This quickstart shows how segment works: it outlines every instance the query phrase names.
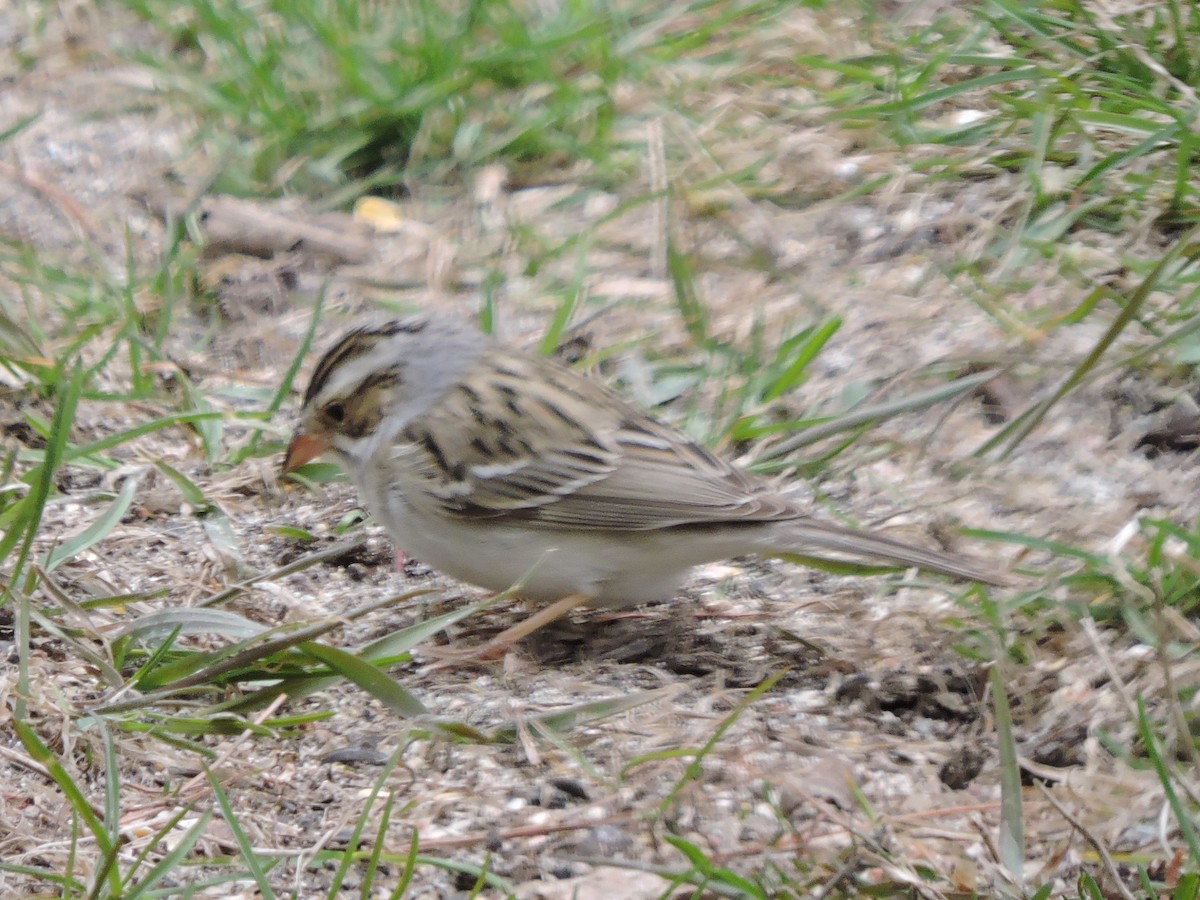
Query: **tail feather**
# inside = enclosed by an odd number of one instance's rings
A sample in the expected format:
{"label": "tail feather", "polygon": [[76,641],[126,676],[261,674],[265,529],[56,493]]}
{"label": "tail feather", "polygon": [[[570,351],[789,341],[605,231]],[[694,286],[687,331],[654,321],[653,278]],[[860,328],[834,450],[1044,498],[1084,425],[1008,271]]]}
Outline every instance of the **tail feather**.
{"label": "tail feather", "polygon": [[960,555],[919,547],[884,536],[842,527],[825,522],[798,520],[788,523],[788,534],[795,539],[795,546],[774,548],[776,555],[825,559],[823,551],[835,553],[838,561],[911,567],[948,576],[999,586],[1011,586],[1017,582],[1012,576],[984,562]]}

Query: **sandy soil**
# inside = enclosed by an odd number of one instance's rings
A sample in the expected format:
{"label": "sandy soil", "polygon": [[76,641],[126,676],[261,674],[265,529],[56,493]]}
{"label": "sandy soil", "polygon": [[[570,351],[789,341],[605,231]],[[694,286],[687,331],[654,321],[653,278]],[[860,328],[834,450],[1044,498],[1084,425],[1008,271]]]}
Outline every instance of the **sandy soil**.
{"label": "sandy soil", "polygon": [[[397,799],[387,849],[404,853],[411,825],[428,854],[490,865],[525,897],[659,897],[666,882],[645,872],[594,865],[598,859],[684,867],[665,835],[680,834],[735,871],[792,870],[793,860],[886,881],[908,883],[925,864],[964,890],[996,891],[1000,783],[986,666],[991,636],[973,601],[952,585],[832,576],[752,559],[702,568],[676,601],[623,614],[583,613],[487,670],[433,668],[426,654],[392,672],[433,711],[486,730],[517,722],[513,744],[460,744],[414,736],[407,723],[359,690],[343,684],[285,706],[283,713],[325,713],[318,722],[256,738],[204,738],[251,842],[286,859],[270,876],[279,892],[321,897],[335,866],[300,866],[321,848],[343,846],[385,759],[404,748],[388,784]],[[272,387],[297,351],[322,281],[333,278],[319,344],[381,306],[475,313],[483,277],[502,275],[501,332],[518,344],[536,340],[581,263],[572,252],[527,274],[537,243],[587,231],[584,319],[575,351],[643,339],[596,373],[649,400],[654,386],[637,381],[659,361],[691,354],[661,260],[663,216],[694,260],[714,334],[745,342],[754,316],[783,330],[838,316],[844,323],[804,387],[779,403],[788,414],[840,412],[849,397],[897,398],[937,383],[931,373],[1013,362],[996,396],[1009,416],[1054,382],[1099,336],[1091,322],[1039,338],[999,327],[946,272],[981,253],[1010,215],[1014,186],[1002,175],[967,183],[900,174],[887,188],[850,201],[836,199],[866,177],[907,168],[913,160],[813,117],[775,115],[806,98],[801,87],[756,106],[719,84],[706,104],[720,139],[721,158],[732,164],[772,149],[759,200],[727,185],[692,195],[688,186],[714,173],[687,153],[683,117],[645,115],[647,135],[664,134],[678,200],[604,220],[617,203],[650,190],[649,176],[612,194],[575,183],[509,189],[502,170],[486,170],[461,189],[434,188],[404,202],[405,230],[373,236],[368,260],[337,266],[299,252],[268,261],[223,255],[202,264],[217,306],[178,311],[169,356],[218,409],[253,408],[236,389]],[[1015,546],[961,541],[957,526],[1034,535],[1103,552],[1137,515],[1194,521],[1200,486],[1189,454],[1148,455],[1139,443],[1158,424],[1164,387],[1114,375],[1078,390],[1007,460],[971,455],[998,427],[977,399],[889,420],[835,459],[810,490],[816,511],[1014,561]],[[38,118],[0,147],[0,232],[76,278],[153,262],[164,235],[156,199],[211,164],[187,144],[188,128],[150,93],[144,71],[80,49],[59,29],[31,37],[9,12],[0,32],[36,54],[32,68],[2,73],[0,131],[34,113]],[[277,458],[251,459],[233,468],[206,461],[195,435],[176,428],[116,448],[122,471],[67,466],[45,520],[39,550],[77,531],[104,509],[94,498],[130,476],[139,480],[133,508],[107,541],[56,570],[54,581],[71,600],[164,590],[160,598],[95,612],[91,625],[111,627],[159,607],[188,607],[232,583],[339,541],[333,527],[358,504],[348,484],[312,492],[276,480]],[[1115,761],[1099,741],[1131,742],[1130,685],[1157,701],[1153,662],[1114,635],[1069,624],[1024,641],[1022,613],[1009,610],[1010,640],[1027,659],[1006,677],[1028,771],[1047,777],[1055,796],[1114,850],[1161,858],[1158,782]],[[416,564],[395,573],[386,536],[372,523],[349,534],[362,545],[330,563],[262,584],[224,606],[265,625],[318,619],[424,586],[437,590],[349,623],[328,640],[353,647],[478,596]],[[91,666],[42,629],[34,633],[35,727],[98,805],[104,803],[100,737],[82,718],[101,686]],[[7,702],[0,713],[0,858],[60,870],[71,847],[66,803],[45,776],[23,765]],[[198,772],[198,755],[151,737],[115,734],[132,853],[149,824],[176,810],[171,792]],[[1030,884],[1095,869],[1090,848],[1035,787],[1026,793]],[[650,702],[565,732],[562,744],[541,737],[529,719],[548,710],[643,692]],[[99,437],[162,413],[150,404],[83,403],[75,440]],[[228,546],[150,463],[157,459],[185,472],[219,506],[235,540]],[[1070,308],[1076,289],[1046,272],[1027,272],[1027,293],[1007,298],[1013,309]],[[7,445],[34,445],[21,409],[47,414],[46,405],[9,383],[0,399]],[[454,628],[449,640],[471,644],[513,622],[523,610],[504,603]],[[457,897],[474,879],[422,865],[410,896]],[[15,284],[7,258],[0,282],[15,310],[22,299],[54,309],[43,289]],[[196,851],[200,857],[233,852],[229,830],[217,816]],[[851,42],[852,24],[797,11],[792,29],[845,29],[829,39]],[[702,747],[719,735],[693,779],[676,749]],[[0,660],[0,696],[12,697],[16,659]],[[1121,248],[1096,234],[1096,272]],[[302,526],[318,536],[305,547],[273,529]],[[744,710],[746,691],[774,674],[780,681]],[[0,893],[19,897],[30,884],[0,873]],[[251,886],[217,885],[203,896],[251,896]],[[658,409],[683,423],[693,394]],[[1029,553],[1021,564],[1060,572],[1066,564]],[[162,300],[141,292],[134,301],[151,314]],[[117,359],[105,373],[115,390],[125,376]],[[95,865],[94,848],[83,843],[75,865]],[[294,401],[277,422],[286,435]]]}

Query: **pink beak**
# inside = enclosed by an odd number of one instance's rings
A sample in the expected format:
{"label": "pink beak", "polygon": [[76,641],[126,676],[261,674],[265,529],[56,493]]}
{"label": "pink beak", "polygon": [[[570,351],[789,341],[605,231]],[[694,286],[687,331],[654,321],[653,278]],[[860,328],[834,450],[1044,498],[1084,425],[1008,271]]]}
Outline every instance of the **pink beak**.
{"label": "pink beak", "polygon": [[289,445],[286,452],[282,470],[284,474],[291,473],[301,466],[315,459],[331,449],[331,443],[327,435],[310,435],[298,430]]}

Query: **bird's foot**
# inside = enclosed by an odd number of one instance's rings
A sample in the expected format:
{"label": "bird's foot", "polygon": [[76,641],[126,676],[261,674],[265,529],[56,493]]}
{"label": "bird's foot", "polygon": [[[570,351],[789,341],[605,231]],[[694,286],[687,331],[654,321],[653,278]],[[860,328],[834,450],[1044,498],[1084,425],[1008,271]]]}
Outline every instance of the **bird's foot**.
{"label": "bird's foot", "polygon": [[479,646],[463,648],[439,647],[422,650],[437,659],[432,668],[437,669],[466,664],[484,664],[502,660],[514,644],[541,628],[557,620],[590,600],[589,596],[576,594],[561,599],[507,629]]}

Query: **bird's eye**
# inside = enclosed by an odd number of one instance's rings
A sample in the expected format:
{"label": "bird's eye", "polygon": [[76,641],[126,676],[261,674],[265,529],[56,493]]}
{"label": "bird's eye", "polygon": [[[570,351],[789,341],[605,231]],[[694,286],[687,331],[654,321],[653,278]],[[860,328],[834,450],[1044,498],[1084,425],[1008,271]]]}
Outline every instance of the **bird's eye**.
{"label": "bird's eye", "polygon": [[336,424],[340,424],[345,420],[346,414],[346,408],[344,403],[340,402],[335,402],[328,405],[325,409],[325,415],[330,421]]}

